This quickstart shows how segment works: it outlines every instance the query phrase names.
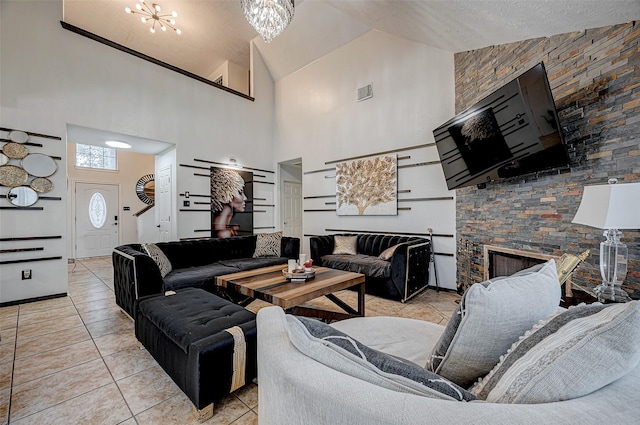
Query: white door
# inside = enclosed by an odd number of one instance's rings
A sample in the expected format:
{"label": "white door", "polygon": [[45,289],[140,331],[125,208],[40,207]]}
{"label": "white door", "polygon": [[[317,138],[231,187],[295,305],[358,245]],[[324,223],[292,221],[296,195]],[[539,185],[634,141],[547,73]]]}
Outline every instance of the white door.
{"label": "white door", "polygon": [[118,186],[106,184],[76,183],[75,190],[76,207],[75,212],[76,238],[76,257],[81,258],[105,256],[111,255],[112,249],[119,245],[118,226],[119,211],[118,204]]}
{"label": "white door", "polygon": [[286,181],[283,182],[283,234],[287,236],[300,238],[302,241],[302,187],[301,183]]}
{"label": "white door", "polygon": [[159,222],[158,226],[159,230],[159,241],[167,242],[171,240],[171,207],[172,203],[171,182],[171,165],[158,170],[156,174],[156,184],[155,189],[156,191],[155,204],[158,210],[158,218]]}

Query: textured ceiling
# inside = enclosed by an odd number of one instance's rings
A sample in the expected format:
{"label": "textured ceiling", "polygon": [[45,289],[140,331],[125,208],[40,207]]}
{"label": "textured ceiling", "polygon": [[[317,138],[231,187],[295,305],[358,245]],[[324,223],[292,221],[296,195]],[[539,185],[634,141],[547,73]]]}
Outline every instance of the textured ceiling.
{"label": "textured ceiling", "polygon": [[[296,11],[291,25],[270,44],[264,43],[242,15],[239,0],[147,0],[148,5],[155,1],[167,12],[178,11],[177,25],[182,31],[182,36],[169,31],[150,34],[148,26],[141,23],[140,18],[124,12],[125,7],[134,8],[137,0],[64,0],[64,21],[208,79],[226,59],[249,69],[250,41],[254,41],[274,80],[279,80],[369,31],[378,30],[453,52],[459,52],[528,39],[640,20],[640,0],[296,0]],[[100,145],[108,138],[118,138],[113,134],[71,126],[69,141]],[[159,153],[168,147],[121,135],[119,139],[131,142],[137,152]]]}
{"label": "textured ceiling", "polygon": [[640,0],[303,0],[296,1],[296,12],[291,26],[270,44],[264,43],[246,21],[241,11],[239,0],[148,0],[148,5],[155,1],[166,11],[178,11],[177,25],[183,32],[181,36],[169,31],[152,34],[139,18],[124,12],[125,7],[134,7],[137,0],[64,0],[64,21],[207,78],[227,59],[249,69],[249,43],[253,38],[273,77],[277,80],[297,70],[370,30],[375,29],[453,52],[470,50],[532,38],[640,20]]}

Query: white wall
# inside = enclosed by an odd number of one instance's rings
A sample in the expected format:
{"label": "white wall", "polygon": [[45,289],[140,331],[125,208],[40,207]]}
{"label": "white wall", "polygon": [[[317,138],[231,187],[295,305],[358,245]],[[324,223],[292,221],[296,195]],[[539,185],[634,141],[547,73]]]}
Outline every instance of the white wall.
{"label": "white wall", "polygon": [[[155,159],[153,155],[148,155],[121,150],[117,151],[118,171],[90,169],[75,166],[76,143],[69,143],[67,148],[68,203],[68,224],[69,234],[67,251],[70,258],[75,258],[75,229],[73,225],[73,219],[75,211],[75,186],[76,182],[110,184],[117,185],[119,193],[119,205],[118,209],[119,221],[119,244],[125,244],[138,242],[136,213],[148,205],[138,198],[135,190],[137,181],[146,174],[154,174]],[[122,210],[125,206],[129,207],[129,211]]]}
{"label": "white wall", "polygon": [[[63,7],[61,0],[31,1],[1,0],[0,5],[0,89],[1,93],[0,126],[65,137],[67,123],[133,135],[176,144],[176,163],[191,163],[196,157],[220,162],[232,155],[245,164],[260,168],[273,168],[273,83],[260,57],[252,58],[254,69],[252,74],[254,102],[178,74],[63,29],[60,25]],[[34,275],[46,275],[48,279],[37,292],[42,295],[66,291],[66,264],[45,272],[42,265],[33,263]],[[47,249],[66,258],[65,245],[69,236],[66,224],[66,207],[51,212],[48,223],[56,223],[64,237],[64,243],[48,242]],[[177,166],[176,192],[187,190],[198,181],[190,170]],[[11,224],[16,228],[27,228],[33,221],[24,214]],[[0,302],[8,301],[2,291]],[[3,266],[2,285],[6,281]],[[1,232],[5,232],[4,215]],[[177,222],[184,218],[178,213]]]}
{"label": "white wall", "polygon": [[[276,162],[302,157],[304,173],[335,166],[324,162],[434,142],[432,130],[454,115],[454,54],[377,31],[372,31],[276,83]],[[411,211],[399,211],[398,216],[374,217],[339,217],[333,212],[304,212],[304,234],[328,234],[325,228],[395,232],[425,233],[430,226],[435,233],[452,234],[454,238],[438,238],[434,240],[435,251],[455,254],[455,201],[430,201],[398,204],[402,207],[411,207]],[[447,190],[441,167],[436,165],[398,169],[398,189],[410,189],[411,193],[398,196],[412,198],[456,196]],[[305,197],[335,194],[335,179],[324,177],[336,174],[330,172],[303,174],[303,192]],[[455,289],[455,257],[436,256],[440,286]],[[430,147],[399,153],[399,156],[411,155],[410,159],[399,161],[399,165],[438,160],[436,148]],[[373,83],[373,99],[357,102],[357,88]],[[304,210],[330,208],[325,203],[328,199],[304,199]],[[302,251],[308,252],[308,238],[304,238]]]}

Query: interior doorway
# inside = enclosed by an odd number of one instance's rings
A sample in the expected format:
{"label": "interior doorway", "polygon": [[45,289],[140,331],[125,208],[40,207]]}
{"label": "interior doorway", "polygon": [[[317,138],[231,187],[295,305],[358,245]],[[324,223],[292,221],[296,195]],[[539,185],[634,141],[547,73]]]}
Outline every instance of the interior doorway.
{"label": "interior doorway", "polygon": [[302,158],[292,160],[279,163],[280,197],[280,226],[285,236],[296,237],[302,240],[303,236],[303,194],[302,171]]}
{"label": "interior doorway", "polygon": [[118,185],[76,182],[75,189],[76,206],[75,210],[76,240],[76,258],[82,258],[108,256],[119,243],[119,221],[118,210],[119,190]]}

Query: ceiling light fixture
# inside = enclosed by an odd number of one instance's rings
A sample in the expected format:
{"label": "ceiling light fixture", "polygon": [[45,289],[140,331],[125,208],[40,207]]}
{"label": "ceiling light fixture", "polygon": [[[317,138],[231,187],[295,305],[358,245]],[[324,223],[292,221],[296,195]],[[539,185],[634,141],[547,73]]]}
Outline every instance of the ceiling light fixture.
{"label": "ceiling light fixture", "polygon": [[247,20],[252,26],[263,38],[266,43],[270,42],[285,30],[292,20],[294,13],[294,0],[241,0],[241,4],[242,10]]}
{"label": "ceiling light fixture", "polygon": [[166,31],[167,27],[173,30],[178,34],[181,34],[181,30],[175,27],[176,22],[174,18],[178,16],[175,11],[169,14],[160,14],[162,8],[157,4],[153,2],[150,8],[143,0],[139,0],[135,7],[138,10],[133,10],[129,7],[125,8],[125,12],[131,14],[137,14],[142,15],[141,22],[146,23],[151,21],[151,26],[149,29],[151,33],[155,33],[155,25],[157,23],[162,31]]}
{"label": "ceiling light fixture", "polygon": [[111,147],[116,148],[128,149],[132,147],[130,144],[124,142],[118,141],[106,141],[105,143],[106,145]]}

